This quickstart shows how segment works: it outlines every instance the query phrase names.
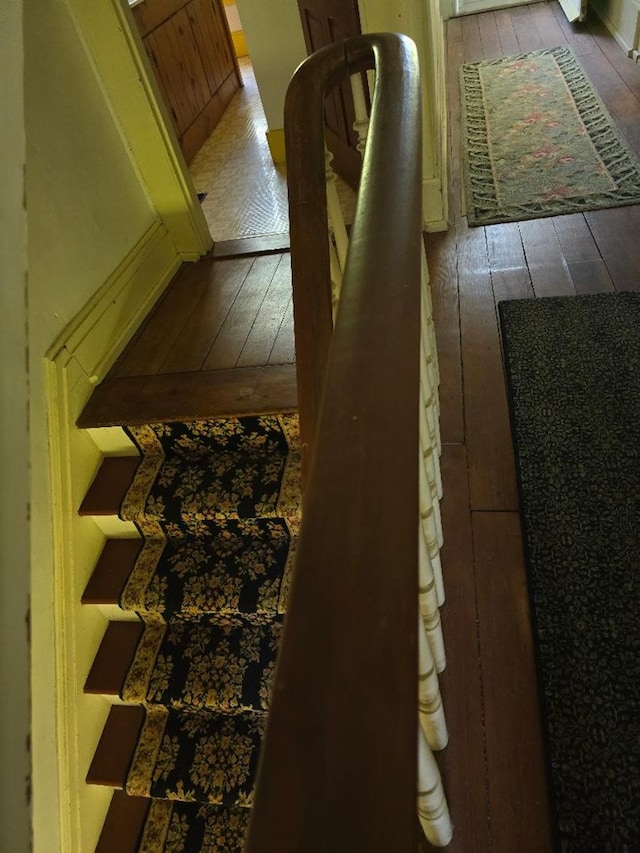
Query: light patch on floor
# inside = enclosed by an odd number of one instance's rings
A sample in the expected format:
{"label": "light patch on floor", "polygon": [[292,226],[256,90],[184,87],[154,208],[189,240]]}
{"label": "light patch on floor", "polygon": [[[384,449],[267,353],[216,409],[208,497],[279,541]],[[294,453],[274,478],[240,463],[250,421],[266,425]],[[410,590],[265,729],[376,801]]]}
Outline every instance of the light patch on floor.
{"label": "light patch on floor", "polygon": [[284,168],[274,166],[266,140],[267,124],[250,61],[242,57],[239,61],[245,86],[236,94],[218,125],[191,163],[190,170],[197,192],[208,192],[201,206],[215,242],[239,238],[288,233],[287,189]]}
{"label": "light patch on floor", "polygon": [[[284,166],[274,166],[266,139],[267,124],[250,60],[245,56],[238,60],[245,85],[235,96],[220,122],[191,163],[190,170],[197,193],[207,193],[202,202],[202,209],[215,242],[244,238],[289,233],[286,175]],[[353,221],[356,193],[339,177],[336,183],[341,206],[347,225]]]}

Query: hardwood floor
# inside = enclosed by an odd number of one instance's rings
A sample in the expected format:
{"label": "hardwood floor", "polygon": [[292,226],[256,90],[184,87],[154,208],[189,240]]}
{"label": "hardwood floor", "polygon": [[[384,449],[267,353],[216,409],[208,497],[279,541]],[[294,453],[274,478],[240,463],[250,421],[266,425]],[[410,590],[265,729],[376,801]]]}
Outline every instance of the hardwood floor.
{"label": "hardwood floor", "polygon": [[[451,853],[544,853],[552,849],[552,824],[543,752],[513,456],[496,308],[498,300],[640,288],[640,206],[469,229],[460,206],[460,109],[457,72],[461,63],[570,43],[631,147],[640,153],[640,68],[626,56],[594,15],[583,25],[569,25],[556,1],[452,19],[448,25],[450,132],[450,229],[425,238],[432,284],[441,369],[445,547],[443,557],[448,597],[442,612],[449,661],[441,685],[450,731],[450,744],[439,758],[455,827]],[[276,399],[283,410],[296,404],[287,255],[210,261],[203,278],[201,264],[186,269],[115,367],[105,387],[102,414],[116,423],[124,410],[129,420],[207,414],[242,403],[249,409],[265,411]]]}
{"label": "hardwood floor", "polygon": [[441,368],[445,545],[443,557],[448,597],[442,612],[449,663],[441,681],[451,743],[439,757],[455,826],[451,852],[540,853],[553,849],[552,825],[543,750],[513,455],[504,382],[496,304],[500,299],[525,298],[640,288],[639,206],[481,227],[469,228],[460,206],[460,110],[458,72],[460,64],[570,43],[630,146],[640,154],[640,68],[626,56],[594,15],[584,25],[570,25],[555,1],[454,19],[448,22],[448,55],[450,122],[450,229],[445,233],[425,236],[432,283]]}
{"label": "hardwood floor", "polygon": [[78,426],[102,426],[118,424],[295,410],[297,406],[290,258],[288,251],[273,250],[268,240],[253,239],[217,244],[212,256],[182,267],[127,348],[95,391],[78,422]]}

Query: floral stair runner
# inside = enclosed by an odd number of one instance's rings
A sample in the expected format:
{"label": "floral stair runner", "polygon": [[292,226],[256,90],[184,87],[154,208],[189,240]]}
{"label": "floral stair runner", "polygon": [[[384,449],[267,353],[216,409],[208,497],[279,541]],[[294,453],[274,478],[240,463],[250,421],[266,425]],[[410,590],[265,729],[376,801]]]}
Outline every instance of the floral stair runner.
{"label": "floral stair runner", "polygon": [[300,465],[297,415],[283,415],[129,427],[128,431],[143,457],[120,511],[122,518],[135,522],[145,542],[121,598],[121,608],[136,611],[146,624],[122,691],[124,702],[144,705],[146,716],[124,789],[128,794],[153,798],[140,846],[139,853],[233,851],[242,849],[252,798],[259,751],[265,724],[288,583],[300,519]]}

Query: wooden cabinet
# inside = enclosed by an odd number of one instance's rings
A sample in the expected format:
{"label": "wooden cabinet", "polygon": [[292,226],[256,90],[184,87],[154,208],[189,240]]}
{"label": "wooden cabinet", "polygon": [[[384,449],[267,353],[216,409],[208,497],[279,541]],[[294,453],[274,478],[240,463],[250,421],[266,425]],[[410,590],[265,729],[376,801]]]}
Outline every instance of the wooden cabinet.
{"label": "wooden cabinet", "polygon": [[132,10],[145,47],[152,63],[160,89],[172,119],[186,160],[190,162],[217,124],[234,94],[242,83],[225,14],[220,0],[145,0]]}

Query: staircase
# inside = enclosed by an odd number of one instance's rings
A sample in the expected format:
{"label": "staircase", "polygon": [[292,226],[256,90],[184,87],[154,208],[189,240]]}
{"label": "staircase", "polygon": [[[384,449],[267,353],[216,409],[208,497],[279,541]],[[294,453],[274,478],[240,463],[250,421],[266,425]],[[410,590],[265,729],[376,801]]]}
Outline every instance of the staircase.
{"label": "staircase", "polygon": [[96,853],[159,853],[163,851],[232,851],[243,849],[286,600],[289,576],[300,520],[300,463],[297,415],[287,414],[133,426],[126,430],[140,452],[140,457],[106,457],[80,508],[80,513],[120,523],[128,536],[134,524],[141,538],[109,537],[83,596],[84,606],[111,606],[116,616],[109,623],[85,686],[85,692],[107,696],[113,703],[86,780],[89,784],[109,786],[115,790]]}

